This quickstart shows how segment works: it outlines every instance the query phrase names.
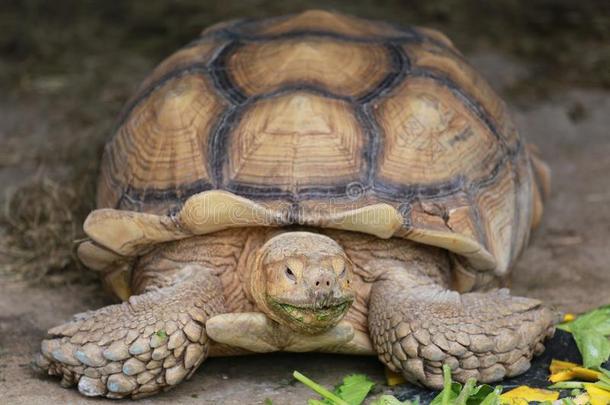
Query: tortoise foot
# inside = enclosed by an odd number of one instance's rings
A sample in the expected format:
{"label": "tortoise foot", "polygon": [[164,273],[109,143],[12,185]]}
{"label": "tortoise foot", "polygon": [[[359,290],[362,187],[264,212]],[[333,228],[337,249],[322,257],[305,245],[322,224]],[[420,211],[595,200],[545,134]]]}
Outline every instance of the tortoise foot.
{"label": "tortoise foot", "polygon": [[66,387],[77,385],[79,392],[87,396],[101,396],[109,398],[143,397],[168,389],[188,378],[207,357],[208,349],[208,338],[205,329],[205,321],[222,307],[223,303],[219,281],[204,268],[186,269],[186,277],[180,277],[175,284],[132,297],[126,302],[78,315],[70,322],[49,330],[50,338],[42,341],[41,352],[35,360],[35,365],[49,374],[61,377],[61,384]]}
{"label": "tortoise foot", "polygon": [[544,350],[543,340],[554,333],[553,312],[536,300],[510,296],[506,289],[480,293],[458,294],[435,285],[423,286],[410,290],[394,282],[382,281],[372,291],[369,324],[373,343],[381,361],[394,371],[402,373],[408,381],[437,389],[443,386],[442,366],[446,364],[451,368],[455,380],[462,382],[472,378],[485,384],[520,374],[529,369],[531,358]]}

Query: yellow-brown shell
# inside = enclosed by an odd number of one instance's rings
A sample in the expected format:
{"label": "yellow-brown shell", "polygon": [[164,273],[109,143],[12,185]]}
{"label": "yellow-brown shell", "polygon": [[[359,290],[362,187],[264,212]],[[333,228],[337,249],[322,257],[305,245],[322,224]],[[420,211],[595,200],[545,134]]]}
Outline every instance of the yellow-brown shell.
{"label": "yellow-brown shell", "polygon": [[[533,157],[508,116],[506,106],[441,33],[423,28],[406,28],[323,11],[309,11],[297,15],[257,21],[231,22],[214,26],[158,66],[124,110],[116,133],[106,146],[98,191],[98,208],[112,208],[93,212],[84,227],[96,243],[122,255],[129,255],[151,244],[234,226],[303,224],[367,232],[383,237],[399,236],[449,249],[465,257],[472,267],[504,274],[526,243],[531,228],[541,215],[541,180],[538,185],[532,166],[544,177],[545,165]],[[235,218],[236,207],[243,211]]]}

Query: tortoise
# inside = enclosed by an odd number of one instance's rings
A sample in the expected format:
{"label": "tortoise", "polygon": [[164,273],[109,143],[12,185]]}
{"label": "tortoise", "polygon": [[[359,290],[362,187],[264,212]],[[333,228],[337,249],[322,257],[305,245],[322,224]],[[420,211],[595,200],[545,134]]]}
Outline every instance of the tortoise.
{"label": "tortoise", "polygon": [[433,388],[442,386],[442,365],[450,366],[456,380],[496,381],[528,370],[532,356],[544,351],[543,340],[553,332],[555,313],[538,300],[512,296],[506,288],[509,272],[539,221],[549,189],[549,169],[518,133],[504,103],[444,35],[430,28],[406,28],[332,12],[314,10],[270,19],[232,21],[215,25],[160,64],[147,78],[121,114],[116,131],[105,147],[97,191],[97,207],[83,223],[88,238],[77,247],[84,265],[100,272],[106,288],[124,302],[76,315],[69,323],[50,329],[36,360],[38,367],[60,377],[64,387],[76,384],[82,395],[113,398],[142,397],[166,390],[190,377],[207,357],[280,351],[377,355],[381,362],[411,382]]}

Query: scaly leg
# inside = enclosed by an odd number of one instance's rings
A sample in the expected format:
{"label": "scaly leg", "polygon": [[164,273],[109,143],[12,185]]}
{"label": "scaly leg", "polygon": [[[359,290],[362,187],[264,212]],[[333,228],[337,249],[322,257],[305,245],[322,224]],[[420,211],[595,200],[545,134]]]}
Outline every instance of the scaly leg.
{"label": "scaly leg", "polygon": [[36,360],[36,364],[51,375],[62,376],[62,385],[67,386],[78,384],[79,391],[86,396],[104,396],[109,398],[140,397],[168,389],[189,377],[206,358],[208,351],[208,339],[205,329],[205,322],[213,315],[224,312],[224,301],[220,280],[207,269],[194,265],[187,265],[163,288],[152,288],[139,295],[133,296],[126,302],[77,315],[70,322],[52,329],[48,332],[52,337],[42,342],[41,351]]}
{"label": "scaly leg", "polygon": [[398,268],[390,271],[372,287],[369,310],[369,327],[374,347],[378,353],[380,360],[392,370],[403,374],[408,381],[434,388],[442,388],[442,367],[444,363],[451,367],[455,379],[463,382],[472,376],[481,382],[491,382],[522,373],[529,368],[531,357],[544,351],[543,339],[553,333],[553,313],[537,300],[511,296],[506,289],[494,290],[483,293],[471,293],[461,294],[445,289],[426,276],[410,272],[405,268]]}

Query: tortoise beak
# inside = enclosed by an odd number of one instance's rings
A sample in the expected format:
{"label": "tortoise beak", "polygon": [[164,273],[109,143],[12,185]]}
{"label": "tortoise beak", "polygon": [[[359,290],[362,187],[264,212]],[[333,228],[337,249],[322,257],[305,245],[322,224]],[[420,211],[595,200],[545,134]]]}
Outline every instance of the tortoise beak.
{"label": "tortoise beak", "polygon": [[311,304],[299,304],[291,303],[271,302],[272,306],[276,308],[280,317],[285,320],[285,325],[299,333],[312,334],[318,334],[326,331],[335,326],[343,317],[347,312],[352,303],[351,299],[329,304],[325,306],[315,306]]}

